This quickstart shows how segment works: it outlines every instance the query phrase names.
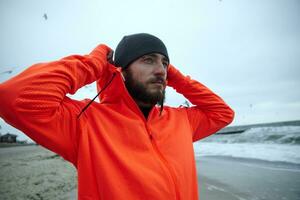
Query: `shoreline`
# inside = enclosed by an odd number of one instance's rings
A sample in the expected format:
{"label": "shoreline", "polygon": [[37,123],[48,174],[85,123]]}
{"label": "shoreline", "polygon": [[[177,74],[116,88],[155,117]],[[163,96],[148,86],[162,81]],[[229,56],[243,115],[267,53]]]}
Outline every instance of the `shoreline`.
{"label": "shoreline", "polygon": [[230,161],[235,162],[243,162],[252,163],[269,166],[273,166],[291,168],[299,169],[300,171],[300,163],[297,163],[285,161],[274,161],[266,160],[255,158],[237,157],[233,156],[221,155],[207,155],[199,156],[195,155],[196,161],[200,160],[207,158],[213,158],[217,159]]}

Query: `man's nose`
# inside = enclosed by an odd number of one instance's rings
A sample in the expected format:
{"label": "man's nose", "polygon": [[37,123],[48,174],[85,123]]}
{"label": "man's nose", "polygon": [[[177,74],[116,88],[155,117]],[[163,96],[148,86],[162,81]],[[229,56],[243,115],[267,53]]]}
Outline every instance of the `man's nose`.
{"label": "man's nose", "polygon": [[167,70],[164,65],[163,63],[158,63],[155,68],[155,74],[157,75],[166,76],[166,71],[167,73],[166,69]]}

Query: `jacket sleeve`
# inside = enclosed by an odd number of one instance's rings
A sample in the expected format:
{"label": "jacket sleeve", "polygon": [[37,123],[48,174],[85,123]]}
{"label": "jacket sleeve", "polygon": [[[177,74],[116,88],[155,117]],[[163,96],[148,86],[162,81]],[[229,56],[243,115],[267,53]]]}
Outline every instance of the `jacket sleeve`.
{"label": "jacket sleeve", "polygon": [[107,65],[106,55],[111,49],[104,45],[100,45],[88,55],[82,56],[76,55],[70,56],[54,62],[36,64],[30,67],[18,75],[0,84],[0,117],[13,126],[23,132],[39,144],[55,152],[74,164],[76,164],[77,150],[77,139],[80,120],[77,120],[77,116],[81,109],[83,103],[71,99],[66,96],[67,93],[73,94],[81,87],[87,84],[94,82],[105,74]]}
{"label": "jacket sleeve", "polygon": [[170,65],[168,71],[168,85],[174,88],[177,92],[181,94],[191,102],[194,106],[186,109],[187,114],[193,133],[193,141],[196,141],[208,136],[216,132],[227,125],[231,123],[234,117],[234,111],[218,96],[205,86],[197,81],[193,80],[189,76],[185,76],[182,74],[174,66]]}

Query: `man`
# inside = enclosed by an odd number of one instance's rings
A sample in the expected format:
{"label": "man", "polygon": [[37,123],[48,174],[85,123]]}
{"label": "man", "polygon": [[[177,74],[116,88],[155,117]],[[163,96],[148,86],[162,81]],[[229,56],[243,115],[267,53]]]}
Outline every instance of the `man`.
{"label": "man", "polygon": [[[0,84],[0,97],[1,101],[0,116],[7,122],[21,130],[38,143],[62,156],[76,167],[78,172],[78,198],[83,200],[88,199],[119,199],[134,200],[138,199],[173,200],[198,200],[196,168],[192,143],[214,133],[232,121],[234,113],[220,98],[203,85],[187,76],[182,75],[173,65],[169,64],[169,58],[166,47],[161,40],[154,36],[145,33],[125,36],[117,46],[113,65],[111,60],[112,50],[104,45],[100,45],[87,56],[70,56],[54,62],[36,64],[10,80]],[[66,96],[67,92],[73,94],[81,87],[96,80],[100,96],[100,103],[73,100]],[[187,108],[174,108],[163,105],[165,89],[167,85],[174,88],[177,92],[184,95],[194,106]]]}

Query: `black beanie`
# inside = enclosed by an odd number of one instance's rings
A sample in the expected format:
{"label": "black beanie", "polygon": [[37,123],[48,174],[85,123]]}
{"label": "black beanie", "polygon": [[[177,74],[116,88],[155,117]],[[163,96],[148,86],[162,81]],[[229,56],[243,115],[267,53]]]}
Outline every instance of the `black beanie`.
{"label": "black beanie", "polygon": [[136,34],[125,36],[123,38],[119,43],[115,51],[115,55],[114,60],[115,65],[119,67],[125,68],[131,63],[142,56],[152,53],[158,53],[164,55],[169,61],[167,50],[163,42],[158,38],[152,35],[145,33],[138,33],[140,34]]}

